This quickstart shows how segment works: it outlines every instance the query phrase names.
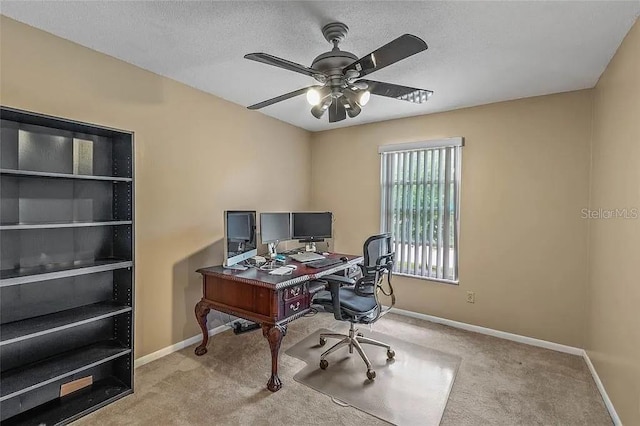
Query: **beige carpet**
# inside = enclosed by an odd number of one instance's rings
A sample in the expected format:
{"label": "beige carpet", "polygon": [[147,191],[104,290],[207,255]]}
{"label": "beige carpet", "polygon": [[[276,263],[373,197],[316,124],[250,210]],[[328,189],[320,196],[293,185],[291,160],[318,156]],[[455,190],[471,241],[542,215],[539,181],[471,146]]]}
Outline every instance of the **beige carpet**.
{"label": "beige carpet", "polygon": [[320,333],[330,333],[329,329],[321,329],[310,335],[287,350],[287,354],[307,362],[307,366],[294,376],[295,380],[329,396],[381,419],[397,425],[416,425],[439,426],[461,359],[462,358],[382,334],[364,330],[365,326],[360,326],[359,330],[367,337],[390,344],[396,355],[394,359],[388,360],[385,348],[368,345],[362,345],[376,373],[375,381],[368,380],[365,374],[366,366],[356,351],[350,354],[346,346],[328,356],[329,366],[324,371],[318,367],[321,353],[339,340],[330,338],[324,347],[319,345]]}
{"label": "beige carpet", "polygon": [[[277,394],[265,390],[270,364],[268,345],[259,331],[238,336],[229,331],[210,338],[209,353],[197,358],[190,347],[136,369],[136,393],[79,420],[76,425],[277,425],[312,424],[322,425],[387,424],[353,407],[340,407],[325,395],[294,381],[292,376],[306,366],[304,362],[284,354],[285,350],[319,328],[329,328],[344,331],[348,325],[335,322],[330,314],[319,314],[313,317],[300,319],[291,324],[281,349],[280,375],[285,385]],[[374,330],[461,357],[462,361],[441,424],[445,426],[483,425],[612,425],[611,421],[584,361],[580,357],[529,346],[431,323],[389,314],[376,323]]]}

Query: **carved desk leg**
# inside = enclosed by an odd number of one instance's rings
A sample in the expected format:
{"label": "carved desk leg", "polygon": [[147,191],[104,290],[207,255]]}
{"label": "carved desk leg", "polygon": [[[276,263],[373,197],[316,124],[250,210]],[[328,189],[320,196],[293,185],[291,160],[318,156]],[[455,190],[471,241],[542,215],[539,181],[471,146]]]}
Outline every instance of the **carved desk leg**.
{"label": "carved desk leg", "polygon": [[210,311],[210,306],[204,301],[202,300],[195,305],[195,315],[198,323],[202,331],[203,336],[203,340],[201,344],[195,349],[195,354],[199,356],[203,355],[207,353],[207,346],[209,335],[207,327],[207,316]]}
{"label": "carved desk leg", "polygon": [[282,387],[282,383],[278,376],[278,358],[280,346],[283,338],[286,334],[287,329],[285,325],[262,324],[263,335],[268,341],[270,346],[272,362],[272,370],[270,379],[267,384],[267,388],[272,392],[276,392]]}

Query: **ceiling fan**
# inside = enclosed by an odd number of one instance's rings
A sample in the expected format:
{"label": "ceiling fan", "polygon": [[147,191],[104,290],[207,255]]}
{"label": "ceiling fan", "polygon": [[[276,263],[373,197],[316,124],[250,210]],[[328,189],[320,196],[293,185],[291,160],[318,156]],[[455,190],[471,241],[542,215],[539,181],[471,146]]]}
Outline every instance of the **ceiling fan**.
{"label": "ceiling fan", "polygon": [[333,49],[316,57],[309,68],[302,65],[264,53],[251,53],[243,56],[248,59],[307,75],[312,77],[320,84],[299,89],[247,107],[252,110],[259,109],[306,93],[307,102],[312,105],[311,114],[319,120],[328,109],[330,122],[336,122],[346,119],[347,115],[352,118],[360,114],[362,107],[368,103],[371,94],[417,103],[427,102],[433,91],[360,78],[427,49],[427,44],[417,36],[405,34],[360,59],[352,53],[340,50],[338,46],[348,33],[348,26],[339,22],[331,22],[321,29],[326,40],[334,45]]}

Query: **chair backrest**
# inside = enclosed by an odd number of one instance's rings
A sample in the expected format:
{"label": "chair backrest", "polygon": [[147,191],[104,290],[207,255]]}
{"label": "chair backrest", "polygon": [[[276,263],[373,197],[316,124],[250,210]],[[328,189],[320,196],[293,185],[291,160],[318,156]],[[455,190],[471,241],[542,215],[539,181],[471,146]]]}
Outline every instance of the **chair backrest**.
{"label": "chair backrest", "polygon": [[[389,310],[395,303],[395,297],[391,281],[394,258],[390,233],[384,233],[369,237],[365,242],[363,248],[364,260],[361,266],[363,277],[356,284],[355,290],[356,294],[363,296],[375,297],[379,309],[376,317],[374,321]],[[379,290],[385,295],[391,297],[391,304],[385,311],[378,297]],[[385,290],[383,282],[386,274],[387,280],[387,287]]]}
{"label": "chair backrest", "polygon": [[391,237],[390,233],[385,233],[377,235],[373,235],[366,240],[363,247],[364,259],[363,265],[367,271],[367,275],[375,272],[376,270],[382,273],[386,270],[393,266],[393,257]]}

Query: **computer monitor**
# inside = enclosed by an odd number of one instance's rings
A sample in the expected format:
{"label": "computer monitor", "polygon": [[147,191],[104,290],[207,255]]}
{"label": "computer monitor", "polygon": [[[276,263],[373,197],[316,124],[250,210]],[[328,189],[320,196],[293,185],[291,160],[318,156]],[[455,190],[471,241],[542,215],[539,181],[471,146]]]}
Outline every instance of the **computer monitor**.
{"label": "computer monitor", "polygon": [[291,214],[287,212],[288,213],[260,213],[260,225],[261,239],[263,244],[274,243],[291,239],[291,229],[290,218]]}
{"label": "computer monitor", "polygon": [[260,228],[262,243],[267,244],[270,257],[274,259],[277,255],[277,248],[278,242],[292,239],[291,238],[291,224],[290,220],[291,214],[287,212],[288,213],[261,213],[260,218]]}
{"label": "computer monitor", "polygon": [[237,269],[245,269],[236,264],[257,255],[256,234],[256,211],[225,211],[224,216],[224,229],[225,233],[224,250],[224,267],[234,267]]}
{"label": "computer monitor", "polygon": [[308,242],[321,241],[332,236],[332,212],[294,212],[291,219],[292,223],[292,239],[296,239],[302,242]]}

